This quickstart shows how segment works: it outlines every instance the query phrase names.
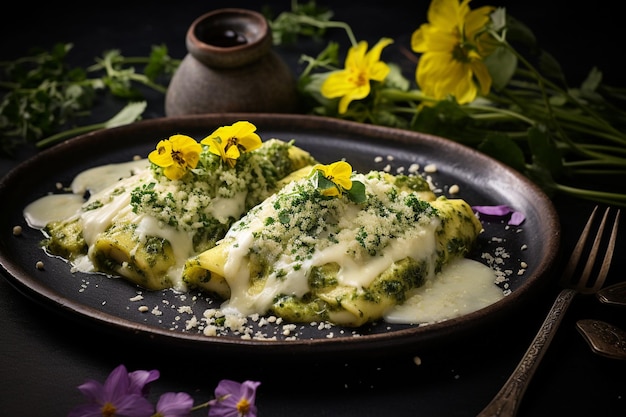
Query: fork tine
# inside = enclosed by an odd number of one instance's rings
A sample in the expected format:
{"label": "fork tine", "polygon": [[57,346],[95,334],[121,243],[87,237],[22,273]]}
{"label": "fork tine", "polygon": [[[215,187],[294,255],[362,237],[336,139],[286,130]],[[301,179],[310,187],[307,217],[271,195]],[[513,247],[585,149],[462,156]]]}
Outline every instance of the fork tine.
{"label": "fork tine", "polygon": [[599,206],[595,206],[583,230],[566,266],[561,277],[561,283],[568,286],[574,274],[577,265],[580,259],[588,236],[595,216]]}
{"label": "fork tine", "polygon": [[[609,270],[612,258],[614,251],[617,234],[618,226],[619,224],[620,210],[618,209],[614,222],[612,229],[611,234],[602,264],[601,268],[592,290],[594,292],[598,291],[602,285],[603,285]],[[608,213],[608,207],[604,217],[605,219]],[[597,252],[597,246],[594,241],[594,246]]]}
{"label": "fork tine", "polygon": [[602,287],[607,276],[614,251],[615,244],[619,222],[620,210],[617,211],[606,251],[600,268],[593,285],[588,286],[588,282],[592,272],[599,250],[607,220],[610,208],[606,209],[596,234],[586,262],[576,284],[572,280],[576,268],[582,256],[584,247],[589,235],[593,221],[597,211],[598,207],[596,206],[589,218],[572,254],[567,266],[562,276],[562,284],[570,287],[575,285],[577,291],[586,294],[596,292]]}
{"label": "fork tine", "polygon": [[[580,275],[578,289],[581,292],[592,292],[597,284],[603,285],[604,278],[600,274],[598,275],[593,286],[588,288],[587,283],[590,277],[592,269],[595,263],[595,260],[597,256],[605,226],[607,217],[609,212],[609,207],[605,211],[595,237],[586,263],[583,271]],[[602,267],[603,271],[604,267]]]}

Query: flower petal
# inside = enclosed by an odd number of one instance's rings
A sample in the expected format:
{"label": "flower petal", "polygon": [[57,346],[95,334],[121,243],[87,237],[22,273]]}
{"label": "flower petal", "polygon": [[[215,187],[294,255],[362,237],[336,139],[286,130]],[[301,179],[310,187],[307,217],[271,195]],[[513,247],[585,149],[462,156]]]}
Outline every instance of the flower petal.
{"label": "flower petal", "polygon": [[512,214],[510,219],[508,223],[510,225],[517,226],[522,224],[525,220],[525,216],[523,213],[516,211],[515,210]]}
{"label": "flower petal", "polygon": [[341,98],[338,105],[338,112],[342,114],[346,113],[349,105],[354,100],[359,100],[368,96],[371,90],[370,81],[382,81],[386,78],[390,71],[390,67],[379,59],[383,48],[394,41],[389,38],[383,38],[366,54],[368,42],[362,41],[352,47],[348,51],[343,70],[331,72],[326,78],[322,84],[320,91],[323,96],[327,98]]}
{"label": "flower petal", "polygon": [[155,150],[150,153],[148,157],[151,162],[159,166],[164,167],[171,165],[173,162],[172,155],[172,143],[168,140],[161,140],[157,145]]}
{"label": "flower petal", "polygon": [[148,371],[142,370],[138,370],[129,373],[130,384],[129,389],[129,393],[134,393],[138,394],[147,395],[148,391],[147,388],[147,384],[156,380],[160,377],[160,372],[157,370]]}
{"label": "flower petal", "polygon": [[122,397],[129,393],[130,380],[127,369],[124,365],[120,365],[114,369],[107,378],[103,386],[104,397],[105,401],[110,401],[113,399]]}
{"label": "flower petal", "polygon": [[525,216],[523,213],[516,211],[510,207],[506,205],[495,205],[493,206],[472,206],[472,209],[476,212],[483,215],[496,217],[500,217],[504,218],[510,215],[510,217],[507,224],[515,226],[521,225],[525,220]]}
{"label": "flower petal", "polygon": [[154,411],[154,406],[150,401],[141,395],[135,394],[126,394],[126,395],[115,400],[114,404],[116,411],[115,415],[130,417],[149,417],[153,415]]}
{"label": "flower petal", "polygon": [[496,205],[494,206],[472,206],[473,210],[479,213],[488,215],[497,216],[503,216],[507,215],[513,211],[509,206],[505,205]]}
{"label": "flower petal", "polygon": [[256,390],[261,382],[251,381],[244,381],[244,383],[240,383],[230,380],[221,380],[215,390],[215,400],[210,401],[209,417],[242,417],[239,407],[242,404],[246,404],[248,410],[243,417],[255,417],[257,414],[257,409],[255,405]]}
{"label": "flower petal", "polygon": [[193,399],[189,394],[182,392],[177,393],[169,392],[161,395],[156,406],[156,411],[163,417],[183,417],[188,416],[193,406]]}
{"label": "flower petal", "polygon": [[486,96],[490,90],[492,82],[491,76],[482,61],[485,56],[480,53],[490,53],[494,49],[481,46],[489,36],[484,30],[490,21],[490,13],[495,9],[491,7],[482,7],[472,11],[469,7],[470,0],[433,0],[428,10],[428,24],[421,25],[412,35],[411,44],[413,50],[421,54],[416,71],[416,81],[423,93],[437,100],[453,96],[460,105],[475,101],[479,91]]}
{"label": "flower petal", "polygon": [[262,143],[261,138],[255,133],[256,129],[255,125],[247,121],[238,121],[232,125],[219,127],[210,135],[201,140],[200,144],[208,145],[210,152],[221,157],[231,168],[235,166],[237,160],[241,155],[241,153],[247,152],[261,147]]}

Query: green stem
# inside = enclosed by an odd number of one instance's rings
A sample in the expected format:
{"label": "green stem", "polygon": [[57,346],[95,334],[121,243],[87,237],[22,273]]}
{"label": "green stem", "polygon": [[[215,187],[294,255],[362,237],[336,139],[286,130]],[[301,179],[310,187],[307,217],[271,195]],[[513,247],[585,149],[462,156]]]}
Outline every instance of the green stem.
{"label": "green stem", "polygon": [[552,122],[560,124],[564,128],[568,130],[575,131],[592,135],[606,139],[621,145],[626,145],[626,134],[613,128],[607,129],[606,123],[599,123],[597,119],[570,110],[552,106],[552,112],[553,118],[549,118],[545,116],[545,107],[532,100],[528,100],[520,101],[515,93],[507,91],[507,96],[519,106],[523,106],[527,113],[535,119],[540,120],[548,125]]}
{"label": "green stem", "polygon": [[40,141],[36,142],[36,148],[43,148],[50,145],[63,140],[86,133],[104,128],[106,127],[106,122],[104,123],[100,123],[89,125],[82,126],[67,130],[48,137]]}
{"label": "green stem", "polygon": [[571,121],[567,120],[562,120],[562,125],[569,130],[576,131],[580,133],[602,138],[615,143],[619,145],[626,146],[626,136],[625,136],[619,132],[616,134],[612,132],[608,132],[604,130],[601,130],[601,126],[583,125],[584,119],[580,118]]}
{"label": "green stem", "polygon": [[626,170],[623,169],[611,170],[604,168],[597,169],[577,169],[573,172],[572,176],[576,175],[577,176],[585,176],[587,177],[591,175],[600,175],[605,177],[608,176],[622,175],[626,175]]}
{"label": "green stem", "polygon": [[163,94],[167,93],[167,87],[161,85],[153,82],[147,77],[139,74],[134,74],[130,76],[131,80],[135,81],[153,89]]}
{"label": "green stem", "polygon": [[8,82],[4,81],[0,81],[0,88],[8,90],[15,90],[19,89],[20,85],[19,83]]}
{"label": "green stem", "polygon": [[[581,144],[580,147],[583,148],[598,151],[614,157],[618,155],[614,154],[623,154],[626,158],[626,147],[619,147],[597,144]],[[626,160],[622,160],[622,163],[626,163]]]}
{"label": "green stem", "polygon": [[352,46],[356,46],[357,42],[350,25],[344,22],[334,21],[323,21],[313,18],[309,16],[286,12],[297,22],[303,24],[307,24],[311,26],[316,27],[321,29],[336,28],[344,29],[350,41]]}
{"label": "green stem", "polygon": [[569,91],[565,90],[552,82],[548,79],[543,78],[538,71],[537,71],[531,66],[529,66],[538,80],[540,79],[542,83],[543,83],[560,94],[567,98],[570,103],[572,103],[579,108],[585,113],[591,116],[592,118],[606,129],[618,135],[623,134],[619,130],[615,129],[608,121],[601,116],[594,110],[569,93]]}
{"label": "green stem", "polygon": [[192,412],[195,411],[200,410],[198,409],[208,408],[210,404],[210,401],[206,401],[208,402],[202,403],[192,407],[190,411]]}
{"label": "green stem", "polygon": [[510,118],[522,121],[527,124],[531,126],[536,126],[536,121],[524,115],[517,112],[501,108],[488,106],[474,105],[469,105],[463,107],[466,109],[471,110],[478,110],[486,113],[480,114],[472,115],[473,118],[480,119],[484,115],[488,117],[489,113],[495,114],[499,114],[503,116],[506,116],[507,120]]}
{"label": "green stem", "polygon": [[575,168],[580,167],[596,166],[619,167],[624,172],[626,172],[626,159],[619,159],[609,160],[605,159],[601,160],[597,159],[595,160],[571,161],[567,161],[563,163],[563,166],[575,169]]}
{"label": "green stem", "polygon": [[393,88],[386,88],[380,90],[380,96],[389,100],[396,101],[421,102],[425,101],[434,103],[439,101],[431,97],[424,95],[421,91],[417,90],[406,91]]}
{"label": "green stem", "polygon": [[572,187],[560,184],[555,184],[554,188],[562,193],[577,197],[615,206],[626,207],[626,194],[613,193],[601,191]]}

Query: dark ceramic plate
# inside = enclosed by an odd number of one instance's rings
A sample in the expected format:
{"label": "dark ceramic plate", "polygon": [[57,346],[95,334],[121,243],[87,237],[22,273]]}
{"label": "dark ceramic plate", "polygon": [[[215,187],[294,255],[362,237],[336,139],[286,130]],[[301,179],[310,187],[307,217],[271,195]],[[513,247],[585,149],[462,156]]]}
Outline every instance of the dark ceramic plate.
{"label": "dark ceramic plate", "polygon": [[[41,152],[16,168],[3,178],[0,187],[3,214],[0,220],[0,263],[9,281],[25,294],[54,309],[107,330],[170,346],[174,345],[214,352],[252,355],[363,354],[407,348],[415,349],[445,342],[499,320],[515,308],[525,303],[531,293],[544,283],[558,249],[560,232],[558,218],[550,201],[537,187],[522,176],[492,159],[452,141],[419,133],[310,116],[258,114],[219,114],[155,119],[81,136]],[[506,204],[524,213],[527,221],[519,227],[508,227],[500,220],[483,220],[485,231],[471,257],[480,260],[485,252],[504,261],[499,267],[508,277],[505,284],[510,293],[500,301],[476,312],[435,324],[425,326],[376,323],[357,329],[301,324],[289,327],[279,324],[255,322],[250,323],[262,337],[246,339],[233,332],[211,336],[203,334],[202,318],[205,310],[219,306],[219,302],[201,294],[177,294],[170,290],[153,292],[142,291],[125,281],[96,274],[72,273],[68,264],[60,259],[47,257],[39,245],[43,234],[26,226],[22,212],[27,203],[56,190],[56,182],[68,186],[76,174],[88,168],[108,163],[129,161],[135,155],[146,156],[159,140],[179,132],[200,139],[220,126],[231,124],[238,120],[247,120],[255,124],[262,139],[277,138],[296,141],[297,145],[307,150],[325,164],[344,158],[358,171],[389,169],[393,174],[418,163],[421,172],[426,165],[435,164],[437,172],[430,174],[434,183],[445,195],[452,184],[460,186],[458,196],[473,205],[493,205]],[[23,233],[16,237],[10,232],[15,225],[23,226]],[[44,260],[45,269],[41,270],[35,267],[38,260]],[[149,311],[139,312],[139,306],[147,306]],[[500,257],[503,250],[509,257]]]}

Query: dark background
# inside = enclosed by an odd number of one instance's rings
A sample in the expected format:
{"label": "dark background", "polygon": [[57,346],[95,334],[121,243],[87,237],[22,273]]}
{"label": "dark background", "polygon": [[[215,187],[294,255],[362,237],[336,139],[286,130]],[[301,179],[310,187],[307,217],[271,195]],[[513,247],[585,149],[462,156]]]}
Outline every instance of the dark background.
{"label": "dark background", "polygon": [[[221,7],[245,7],[258,10],[267,5],[277,12],[290,9],[290,1],[214,1],[155,1],[141,5],[129,2],[82,3],[70,7],[56,3],[45,3],[37,7],[28,2],[13,2],[11,12],[4,12],[0,19],[1,59],[20,57],[32,46],[48,47],[57,42],[71,42],[75,44],[77,57],[95,56],[108,49],[121,49],[124,55],[146,54],[155,39],[170,47],[172,57],[182,58],[185,54],[184,35],[188,25],[202,13]],[[512,2],[475,0],[469,4],[473,9],[486,4],[505,8],[509,14],[526,24],[535,34],[540,46],[555,56],[574,85],[582,81],[594,64],[604,73],[607,83],[621,85],[624,33],[620,25],[621,13],[606,3],[601,3],[529,0]],[[318,5],[325,5],[335,12],[335,20],[349,22],[358,40],[365,39],[374,42],[384,35],[409,48],[408,38],[413,30],[426,21],[426,12],[429,2],[422,0],[407,2],[395,0],[380,1],[364,0],[358,2],[350,1],[318,1]]]}

